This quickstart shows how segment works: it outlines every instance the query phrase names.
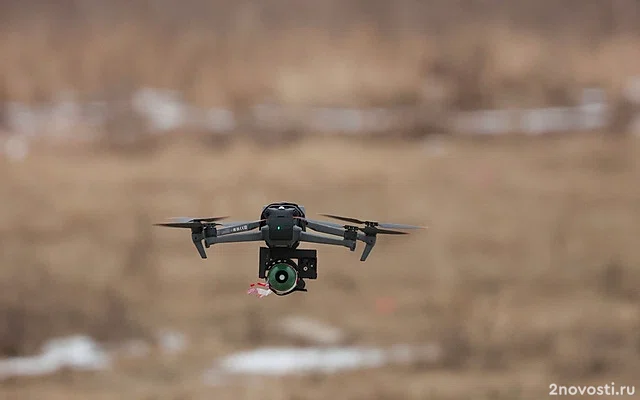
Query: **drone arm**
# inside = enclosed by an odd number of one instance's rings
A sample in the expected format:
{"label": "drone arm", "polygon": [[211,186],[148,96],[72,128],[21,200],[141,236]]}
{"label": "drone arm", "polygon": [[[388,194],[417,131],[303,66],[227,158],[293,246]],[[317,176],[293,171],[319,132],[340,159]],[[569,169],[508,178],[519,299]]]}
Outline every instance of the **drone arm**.
{"label": "drone arm", "polygon": [[335,245],[347,247],[352,251],[354,251],[357,243],[353,240],[333,238],[315,234],[302,231],[304,232],[300,232],[300,241],[321,244]]}
{"label": "drone arm", "polygon": [[257,232],[245,232],[220,236],[213,236],[204,238],[206,245],[210,246],[211,244],[227,243],[234,243],[247,242],[260,241],[264,240],[262,230]]}
{"label": "drone arm", "polygon": [[237,222],[232,225],[229,224],[215,229],[215,236],[219,237],[235,233],[242,232],[250,231],[259,228],[264,221],[255,221],[251,222]]}
{"label": "drone arm", "polygon": [[322,233],[338,236],[343,236],[346,230],[342,227],[336,227],[310,220],[306,220],[306,226],[310,229]]}

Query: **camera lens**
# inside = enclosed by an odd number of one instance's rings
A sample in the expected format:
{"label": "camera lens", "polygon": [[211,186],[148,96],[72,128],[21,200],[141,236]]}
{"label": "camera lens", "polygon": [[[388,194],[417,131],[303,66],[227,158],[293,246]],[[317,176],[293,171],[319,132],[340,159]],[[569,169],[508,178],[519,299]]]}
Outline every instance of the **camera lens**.
{"label": "camera lens", "polygon": [[294,266],[291,265],[287,262],[277,262],[267,273],[267,280],[272,290],[277,293],[286,293],[291,291],[295,288],[297,281],[297,273]]}

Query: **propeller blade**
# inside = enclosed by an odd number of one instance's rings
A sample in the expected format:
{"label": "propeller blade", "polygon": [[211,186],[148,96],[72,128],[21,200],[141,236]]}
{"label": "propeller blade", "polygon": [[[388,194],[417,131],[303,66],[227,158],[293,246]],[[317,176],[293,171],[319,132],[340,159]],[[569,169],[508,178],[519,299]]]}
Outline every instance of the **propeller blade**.
{"label": "propeller blade", "polygon": [[[407,232],[397,231],[384,229],[380,229],[376,227],[373,228],[373,229],[376,234],[387,234],[404,235],[408,234]],[[366,228],[362,228],[360,229],[364,232]]]}
{"label": "propeller blade", "polygon": [[214,222],[222,220],[229,218],[228,216],[223,216],[219,217],[205,217],[201,218],[185,217],[181,217],[169,218],[172,220],[176,222]]}
{"label": "propeller blade", "polygon": [[330,214],[318,214],[320,215],[331,218],[357,224],[364,224],[367,222],[355,218],[339,216]]}
{"label": "propeller blade", "polygon": [[159,226],[177,228],[190,228],[188,229],[198,228],[203,226],[202,223],[198,222],[192,222],[186,221],[188,222],[179,222],[157,223],[153,225],[155,226]]}
{"label": "propeller blade", "polygon": [[228,218],[229,217],[210,217],[202,218],[180,217],[173,218],[169,218],[173,221],[163,223],[153,224],[156,226],[160,226],[178,228],[182,228],[193,229],[202,228],[205,223],[209,225],[217,226],[222,224],[214,222],[221,220]]}
{"label": "propeller blade", "polygon": [[402,224],[386,223],[378,223],[377,226],[381,228],[396,229],[427,229],[425,228],[427,227]]}

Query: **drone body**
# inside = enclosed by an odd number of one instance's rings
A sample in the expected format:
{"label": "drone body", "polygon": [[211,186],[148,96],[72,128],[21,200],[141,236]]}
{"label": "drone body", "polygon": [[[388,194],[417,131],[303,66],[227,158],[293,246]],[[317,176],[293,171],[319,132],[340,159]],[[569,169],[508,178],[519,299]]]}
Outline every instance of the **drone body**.
{"label": "drone body", "polygon": [[376,242],[376,234],[405,234],[407,233],[390,229],[414,229],[422,227],[397,224],[387,224],[331,215],[324,215],[356,225],[342,225],[336,223],[307,219],[304,206],[288,202],[279,202],[264,206],[258,220],[247,222],[234,222],[223,224],[216,222],[228,217],[196,218],[182,218],[178,221],[158,224],[155,225],[191,229],[192,240],[201,258],[208,258],[205,249],[215,244],[265,241],[266,247],[260,247],[259,278],[266,280],[265,284],[252,285],[250,292],[263,290],[281,296],[298,291],[306,291],[304,279],[317,279],[317,257],[315,249],[298,249],[301,242],[343,246],[355,252],[357,240],[366,244],[360,260],[365,262]]}

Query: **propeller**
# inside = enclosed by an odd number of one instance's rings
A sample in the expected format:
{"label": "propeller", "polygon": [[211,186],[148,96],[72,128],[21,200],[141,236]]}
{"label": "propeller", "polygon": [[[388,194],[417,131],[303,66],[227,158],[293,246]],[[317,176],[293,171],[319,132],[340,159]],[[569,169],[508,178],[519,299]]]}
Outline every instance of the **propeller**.
{"label": "propeller", "polygon": [[425,227],[412,225],[389,223],[382,223],[375,221],[370,221],[362,220],[350,217],[347,217],[329,214],[319,214],[323,216],[347,222],[365,225],[365,227],[356,227],[367,235],[384,234],[407,234],[407,232],[396,231],[391,229],[402,229],[406,230],[411,229],[426,229]]}
{"label": "propeller", "polygon": [[212,217],[198,218],[184,217],[172,218],[173,222],[158,223],[154,226],[160,226],[176,228],[184,228],[191,229],[192,240],[199,254],[203,259],[207,258],[206,252],[202,243],[204,236],[205,229],[222,225],[216,222],[217,221],[229,218],[225,216],[223,217]]}
{"label": "propeller", "polygon": [[156,226],[162,226],[166,227],[195,229],[202,228],[204,225],[215,226],[223,225],[215,222],[221,220],[229,218],[225,216],[223,217],[214,217],[198,218],[182,217],[172,218],[173,222],[169,222],[153,224]]}

